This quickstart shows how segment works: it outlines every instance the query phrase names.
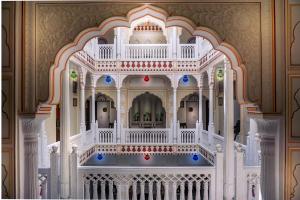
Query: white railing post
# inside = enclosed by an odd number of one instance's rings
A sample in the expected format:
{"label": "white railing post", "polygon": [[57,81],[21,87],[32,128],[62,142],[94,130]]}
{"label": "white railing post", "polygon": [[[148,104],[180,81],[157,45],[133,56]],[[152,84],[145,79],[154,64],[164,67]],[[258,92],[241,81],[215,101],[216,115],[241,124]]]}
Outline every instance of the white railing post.
{"label": "white railing post", "polygon": [[[120,128],[121,129],[119,134],[120,134],[120,138],[121,144],[124,144],[125,142],[125,137],[126,139],[125,135],[126,136],[124,131],[123,131],[124,129],[123,125],[122,124],[119,126]],[[124,133],[121,132],[121,130],[122,130]]]}
{"label": "white railing post", "polygon": [[[174,132],[176,135],[176,140],[178,144],[182,143],[181,139],[182,137],[180,129],[180,123],[181,122],[177,121]],[[175,141],[174,142],[175,144]]]}
{"label": "white railing post", "polygon": [[164,195],[165,193],[164,197],[164,200],[170,200],[169,195],[169,183],[170,182],[166,181],[164,183],[164,190],[165,188]]}
{"label": "white railing post", "polygon": [[196,124],[196,126],[194,135],[194,139],[193,143],[197,144],[199,140],[199,123],[197,119]]}
{"label": "white railing post", "polygon": [[220,144],[219,144],[217,145],[216,146],[216,153],[215,158],[216,180],[216,190],[215,188],[216,194],[216,199],[223,199],[223,174],[224,176],[223,168],[224,162],[223,158],[224,156],[222,150],[222,148]]}
{"label": "white railing post", "polygon": [[203,140],[204,142],[203,132],[203,128],[201,128],[201,125],[203,124],[199,123],[198,128],[199,139],[198,142],[200,144],[204,144],[204,143]]}
{"label": "white railing post", "polygon": [[150,181],[148,186],[149,190],[149,193],[148,200],[153,200],[153,181]]}
{"label": "white railing post", "polygon": [[71,191],[70,196],[73,199],[77,199],[77,173],[78,175],[77,168],[77,146],[73,145],[75,146],[72,146],[72,152],[70,156],[70,193]]}
{"label": "white railing post", "polygon": [[[156,183],[156,200],[161,200],[161,181],[160,181]],[[137,199],[132,199],[135,200]]]}
{"label": "white railing post", "polygon": [[132,192],[133,192],[132,196],[132,200],[137,200],[137,183],[134,181],[132,185]]}
{"label": "white railing post", "polygon": [[52,146],[52,151],[50,155],[50,168],[51,184],[50,182],[51,188],[51,198],[54,199],[58,199],[59,197],[59,189],[58,191],[59,185],[59,179],[58,181],[59,173],[59,156],[57,152],[58,148],[57,146]]}
{"label": "white railing post", "polygon": [[115,119],[114,123],[113,132],[113,143],[115,144],[117,140],[117,124]]}
{"label": "white railing post", "polygon": [[198,59],[200,58],[199,51],[200,53],[200,47],[199,49],[200,45],[200,39],[202,39],[198,36],[196,36],[195,47],[195,58]]}
{"label": "white railing post", "polygon": [[77,184],[77,199],[84,199],[84,191],[85,185],[83,174],[79,171],[81,170],[77,170],[77,175],[78,179]]}
{"label": "white railing post", "polygon": [[236,200],[243,200],[247,199],[247,183],[246,185],[247,180],[245,179],[244,170],[244,165],[243,158],[244,160],[243,150],[239,144],[236,148],[236,167],[235,165],[236,171]]}

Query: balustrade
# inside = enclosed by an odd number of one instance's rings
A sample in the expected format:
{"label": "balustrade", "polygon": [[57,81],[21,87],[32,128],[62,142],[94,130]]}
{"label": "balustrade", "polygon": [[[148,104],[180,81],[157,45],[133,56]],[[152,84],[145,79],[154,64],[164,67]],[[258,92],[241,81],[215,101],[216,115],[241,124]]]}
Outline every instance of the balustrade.
{"label": "balustrade", "polygon": [[97,141],[95,142],[100,143],[115,143],[116,141],[116,132],[114,128],[100,128],[102,129],[98,129],[98,134]]}
{"label": "balustrade", "polygon": [[82,182],[78,184],[79,192],[82,196],[79,198],[92,199],[97,199],[99,196],[102,199],[120,199],[125,200],[129,199],[136,200],[143,200],[147,199],[151,200],[155,199],[159,200],[184,199],[191,200],[195,199],[200,200],[206,200],[215,199],[215,167],[198,167],[194,168],[182,167],[145,168],[131,167],[124,168],[118,167],[100,167],[102,168],[79,167],[79,175]]}
{"label": "balustrade", "polygon": [[125,59],[128,60],[144,60],[167,59],[168,57],[168,44],[127,44],[129,45],[125,45]]}
{"label": "balustrade", "polygon": [[101,44],[103,45],[98,45],[99,49],[99,54],[97,59],[102,60],[107,59],[111,59],[115,58],[114,55],[114,44]]}
{"label": "balustrade", "polygon": [[178,142],[178,143],[185,144],[193,144],[197,142],[196,140],[197,136],[197,129],[179,129]]}
{"label": "balustrade", "polygon": [[136,129],[130,128],[124,130],[125,136],[125,142],[134,144],[137,143],[143,144],[147,143],[158,144],[165,144],[170,143],[172,142],[170,137],[171,133],[170,129]]}
{"label": "balustrade", "polygon": [[195,59],[197,58],[196,53],[196,45],[194,44],[180,44],[179,48],[180,48],[179,52],[180,57],[178,58],[185,59]]}

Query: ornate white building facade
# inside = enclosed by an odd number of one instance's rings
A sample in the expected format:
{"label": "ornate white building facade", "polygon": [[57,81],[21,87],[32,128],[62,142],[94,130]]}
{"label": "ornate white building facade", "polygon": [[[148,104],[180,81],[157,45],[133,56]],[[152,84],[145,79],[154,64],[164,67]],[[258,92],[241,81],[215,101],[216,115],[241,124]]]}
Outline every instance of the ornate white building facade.
{"label": "ornate white building facade", "polygon": [[21,183],[20,190],[24,198],[49,198],[143,200],[204,200],[235,199],[243,200],[266,199],[278,199],[280,187],[278,175],[280,171],[279,159],[280,117],[267,118],[261,117],[258,105],[248,99],[247,86],[247,70],[241,56],[233,46],[225,41],[214,31],[207,27],[198,26],[187,17],[170,15],[164,9],[146,4],[130,10],[124,17],[116,16],[105,19],[99,26],[85,29],[79,33],[73,42],[61,48],[57,53],[49,71],[49,96],[47,101],[38,104],[35,117],[23,115],[20,119],[19,126],[24,144],[19,150],[25,154],[20,160],[22,171],[19,178]]}

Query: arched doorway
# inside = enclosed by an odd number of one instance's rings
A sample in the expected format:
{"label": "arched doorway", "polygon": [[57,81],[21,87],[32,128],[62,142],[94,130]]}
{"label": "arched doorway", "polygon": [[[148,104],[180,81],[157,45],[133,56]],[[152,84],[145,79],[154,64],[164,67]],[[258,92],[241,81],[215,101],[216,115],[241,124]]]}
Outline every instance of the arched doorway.
{"label": "arched doorway", "polygon": [[[96,96],[95,101],[95,114],[97,122],[98,122],[97,127],[100,128],[113,128],[114,126],[114,122],[116,119],[117,113],[113,99],[106,95],[99,92]],[[87,130],[91,129],[90,128],[90,127],[91,105],[90,107],[91,100],[87,98],[86,103],[86,120]]]}
{"label": "arched doorway", "polygon": [[148,92],[145,93],[138,96],[133,100],[131,108],[129,110],[129,128],[165,128],[166,126],[166,113],[161,100],[160,98]]}
{"label": "arched doorway", "polygon": [[116,119],[116,110],[114,101],[109,97],[101,93],[99,93],[96,98],[96,119],[98,123],[98,128],[113,128],[114,124],[114,122]]}

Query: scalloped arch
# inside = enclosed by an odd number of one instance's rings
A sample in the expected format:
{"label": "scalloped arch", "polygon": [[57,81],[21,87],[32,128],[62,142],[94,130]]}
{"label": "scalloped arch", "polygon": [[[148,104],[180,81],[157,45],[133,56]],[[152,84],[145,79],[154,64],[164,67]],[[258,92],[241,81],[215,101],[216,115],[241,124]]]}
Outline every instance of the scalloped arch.
{"label": "scalloped arch", "polygon": [[247,92],[247,81],[246,83],[247,76],[246,69],[238,52],[235,48],[221,39],[215,31],[205,27],[197,27],[194,22],[184,17],[178,16],[169,16],[167,12],[160,8],[149,5],[144,5],[129,11],[126,17],[112,17],[105,20],[97,27],[88,28],[80,32],[73,42],[66,45],[57,53],[54,64],[50,67],[49,90],[49,96],[48,101],[39,105],[38,113],[45,113],[48,105],[59,104],[61,93],[61,87],[62,73],[66,67],[70,56],[83,48],[84,46],[91,38],[104,35],[108,31],[117,27],[130,27],[130,22],[147,15],[153,17],[165,22],[167,28],[168,27],[177,26],[182,27],[189,31],[194,36],[200,36],[210,41],[214,49],[218,50],[225,54],[229,60],[233,69],[237,72],[237,97],[240,103],[248,103]]}

